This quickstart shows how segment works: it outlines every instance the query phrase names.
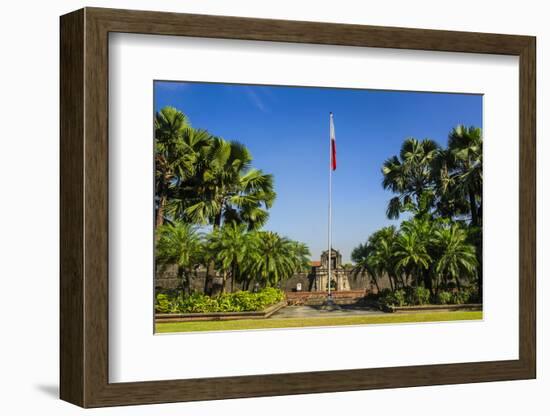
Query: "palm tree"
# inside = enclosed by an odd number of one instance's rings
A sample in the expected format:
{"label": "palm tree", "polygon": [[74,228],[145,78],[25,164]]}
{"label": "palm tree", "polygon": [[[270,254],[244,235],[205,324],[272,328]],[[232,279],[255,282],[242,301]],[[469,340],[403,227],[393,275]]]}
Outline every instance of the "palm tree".
{"label": "palm tree", "polygon": [[188,220],[182,213],[187,205],[187,201],[195,195],[197,191],[197,182],[196,175],[205,163],[214,139],[206,130],[198,129],[188,127],[183,129],[180,133],[178,144],[181,155],[177,173],[172,179],[168,188],[168,202],[166,205],[166,213],[172,218]]}
{"label": "palm tree", "polygon": [[352,260],[355,264],[352,270],[352,275],[355,279],[360,275],[366,275],[370,276],[371,280],[375,285],[378,293],[380,292],[380,288],[378,280],[378,274],[374,260],[373,253],[373,248],[368,242],[364,244],[361,244],[353,249],[351,256]]}
{"label": "palm tree", "polygon": [[378,291],[380,291],[378,277],[387,274],[392,292],[397,287],[397,279],[395,271],[394,244],[398,234],[395,226],[387,226],[373,233],[365,244],[361,244],[352,251],[351,259],[356,263],[352,271],[352,275],[356,277],[361,274],[369,274]]}
{"label": "palm tree", "polygon": [[231,292],[234,292],[234,284],[244,259],[247,254],[252,248],[252,244],[253,240],[247,230],[246,224],[238,224],[233,222],[227,223],[222,227],[213,231],[208,238],[208,249],[212,254],[212,256],[223,272],[223,291],[225,291],[225,286],[227,278],[228,271],[231,276]]}
{"label": "palm tree", "polygon": [[271,231],[258,231],[254,233],[256,240],[256,250],[248,256],[247,272],[258,277],[266,286],[274,286],[292,276],[298,269],[303,259],[301,254],[295,252],[295,243],[291,240]]}
{"label": "palm tree", "polygon": [[481,226],[482,161],[482,135],[481,128],[459,125],[449,132],[448,148],[440,150],[433,163],[433,175],[439,197],[443,205],[442,214],[447,217],[458,216],[469,214],[473,226],[477,227]]}
{"label": "palm tree", "polygon": [[448,277],[454,280],[458,288],[460,288],[460,278],[471,277],[475,274],[477,263],[475,246],[468,243],[468,232],[457,223],[453,223],[452,225],[439,228],[434,232],[433,242],[438,252],[438,257],[435,266],[435,271],[440,279],[442,276],[445,281]]}
{"label": "palm tree", "polygon": [[469,204],[457,190],[457,186],[456,182],[458,178],[455,173],[455,158],[452,152],[447,148],[440,150],[432,163],[432,174],[434,182],[434,191],[437,196],[436,205],[436,211],[439,217],[451,220],[457,218],[461,218],[469,213]]}
{"label": "palm tree", "polygon": [[373,258],[372,263],[376,272],[380,275],[387,274],[390,283],[390,287],[392,291],[397,287],[398,280],[395,272],[396,268],[396,263],[394,253],[394,249],[395,241],[398,235],[396,228],[393,226],[388,226],[374,233],[369,239],[370,244],[374,247],[371,255]]}
{"label": "palm tree", "polygon": [[395,242],[395,249],[394,254],[396,261],[396,269],[401,272],[404,272],[414,277],[415,286],[419,286],[419,277],[425,275],[429,268],[432,260],[428,253],[426,243],[415,229],[402,229]]}
{"label": "palm tree", "polygon": [[434,168],[438,181],[442,201],[452,201],[451,208],[455,208],[452,214],[457,215],[469,214],[471,228],[475,230],[474,235],[477,263],[477,271],[479,292],[481,297],[483,288],[482,259],[482,238],[481,234],[482,224],[482,188],[483,176],[482,171],[483,141],[481,128],[472,126],[459,125],[449,132],[448,143],[448,149],[445,155],[440,156]]}
{"label": "palm tree", "polygon": [[[233,222],[246,224],[249,230],[259,229],[269,219],[267,210],[271,207],[276,195],[273,189],[273,176],[250,167],[252,156],[245,146],[237,142],[232,142],[216,137],[209,137],[210,143],[208,147],[204,147],[198,152],[194,175],[180,185],[174,199],[171,212],[174,217],[181,218],[193,223],[204,225],[212,225],[214,229],[218,229],[225,223]],[[213,272],[213,264],[209,264],[205,281],[205,291],[207,291]]]}
{"label": "palm tree", "polygon": [[290,242],[291,258],[294,264],[295,268],[295,272],[302,272],[308,269],[310,264],[310,258],[311,254],[308,246],[304,243],[296,241],[291,240]]}
{"label": "palm tree", "polygon": [[202,256],[202,235],[198,233],[197,228],[192,225],[177,221],[171,224],[164,224],[158,228],[159,237],[156,248],[156,263],[162,266],[173,264],[177,265],[177,275],[181,282],[183,292],[189,293],[190,289],[190,280],[192,275],[191,271],[195,269],[200,265]]}
{"label": "palm tree", "polygon": [[154,122],[155,136],[155,185],[156,207],[156,219],[155,224],[156,228],[160,227],[164,221],[165,209],[168,199],[169,190],[178,172],[184,166],[184,159],[187,154],[186,149],[182,146],[181,139],[184,130],[190,127],[187,117],[180,111],[175,108],[166,106],[156,113]]}
{"label": "palm tree", "polygon": [[219,138],[213,138],[211,145],[198,162],[197,172],[189,186],[180,196],[181,204],[174,214],[180,215],[198,224],[211,224],[217,229],[225,222],[235,222],[247,224],[249,230],[257,229],[264,225],[268,218],[267,210],[271,207],[276,196],[273,185],[273,176],[256,169],[250,167],[252,158],[247,148],[238,142],[232,142]]}
{"label": "palm tree", "polygon": [[[389,219],[394,219],[398,218],[400,213],[406,210],[410,210],[411,205],[420,207],[420,199],[424,193],[425,198],[426,192],[431,186],[432,180],[430,167],[433,160],[436,156],[439,149],[438,143],[430,139],[419,140],[412,138],[408,138],[403,142],[399,156],[393,156],[385,161],[382,168],[383,178],[383,187],[390,190],[397,195],[390,200],[387,209],[387,215]],[[424,201],[425,206],[430,206],[432,201]]]}
{"label": "palm tree", "polygon": [[466,196],[470,207],[471,221],[472,225],[479,227],[482,223],[481,209],[482,175],[482,134],[481,129],[473,126],[467,127],[463,125],[459,125],[453,129],[449,135],[448,147],[454,159],[454,166],[457,190]]}
{"label": "palm tree", "polygon": [[416,270],[417,272],[422,279],[426,288],[428,288],[433,295],[433,286],[432,282],[433,272],[432,264],[433,264],[434,253],[430,244],[434,230],[440,220],[435,220],[428,214],[423,214],[425,215],[413,217],[411,220],[403,221],[401,225],[401,234],[408,235],[414,235],[416,243],[421,250],[425,251],[429,259],[428,266]]}

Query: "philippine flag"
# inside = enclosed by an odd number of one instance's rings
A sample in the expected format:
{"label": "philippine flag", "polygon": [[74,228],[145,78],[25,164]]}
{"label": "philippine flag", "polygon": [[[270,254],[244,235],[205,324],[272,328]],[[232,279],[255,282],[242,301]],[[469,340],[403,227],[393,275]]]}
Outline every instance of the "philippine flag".
{"label": "philippine flag", "polygon": [[331,154],[331,158],[330,156],[331,162],[331,168],[333,171],[336,170],[337,163],[336,160],[336,146],[335,131],[334,124],[333,115],[334,114],[330,113],[330,132]]}

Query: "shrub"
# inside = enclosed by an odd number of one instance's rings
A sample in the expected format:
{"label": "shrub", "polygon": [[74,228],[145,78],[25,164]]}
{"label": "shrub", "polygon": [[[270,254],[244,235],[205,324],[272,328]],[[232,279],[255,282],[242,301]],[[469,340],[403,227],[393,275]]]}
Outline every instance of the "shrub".
{"label": "shrub", "polygon": [[443,305],[451,303],[452,299],[452,293],[447,291],[441,291],[437,294],[436,298],[436,302],[439,304]]}
{"label": "shrub", "polygon": [[179,299],[181,300],[178,303],[178,312],[183,313],[197,313],[214,312],[218,311],[218,304],[216,299],[210,297],[200,293],[196,293]]}
{"label": "shrub", "polygon": [[173,298],[171,298],[168,294],[160,293],[156,295],[156,300],[155,311],[158,313],[170,313],[174,312],[177,308]]}
{"label": "shrub", "polygon": [[454,291],[445,290],[439,291],[438,294],[432,297],[429,290],[423,287],[408,287],[404,289],[399,289],[392,292],[388,289],[383,289],[377,295],[379,303],[386,306],[402,306],[425,305],[432,303],[441,305],[452,304],[480,303],[479,293],[476,289],[468,288],[464,288],[460,290],[452,290]]}
{"label": "shrub", "polygon": [[430,291],[426,288],[420,286],[416,287],[407,288],[406,296],[406,300],[409,305],[424,305],[429,303],[430,299]]}
{"label": "shrub", "polygon": [[478,290],[474,288],[465,288],[457,292],[453,293],[453,298],[452,302],[456,304],[476,303],[480,303],[481,301]]}
{"label": "shrub", "polygon": [[267,288],[256,293],[252,293],[244,291],[232,293],[225,293],[213,298],[199,293],[188,296],[182,297],[175,294],[163,293],[157,293],[155,309],[157,313],[196,313],[229,312],[258,311],[283,300],[285,295],[281,290],[273,288]]}
{"label": "shrub", "polygon": [[454,304],[463,304],[468,303],[470,296],[470,291],[466,289],[464,289],[459,291],[455,291],[452,295],[451,303]]}
{"label": "shrub", "polygon": [[402,288],[393,292],[389,291],[390,290],[381,293],[380,302],[385,305],[390,306],[406,306],[406,301],[405,292]]}
{"label": "shrub", "polygon": [[392,298],[391,296],[391,292],[389,291],[378,291],[375,298],[373,295],[373,300],[378,300],[379,304],[383,305],[392,306],[393,306]]}
{"label": "shrub", "polygon": [[397,306],[405,306],[406,304],[406,295],[404,290],[403,289],[399,289],[394,292],[393,295],[394,298]]}
{"label": "shrub", "polygon": [[377,293],[379,297],[385,297],[393,293],[389,288],[383,288]]}

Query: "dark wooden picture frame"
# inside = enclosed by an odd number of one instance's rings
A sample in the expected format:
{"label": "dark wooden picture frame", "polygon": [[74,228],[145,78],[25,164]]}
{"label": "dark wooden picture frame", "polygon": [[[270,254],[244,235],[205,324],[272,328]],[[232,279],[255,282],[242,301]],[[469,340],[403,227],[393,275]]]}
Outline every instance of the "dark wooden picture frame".
{"label": "dark wooden picture frame", "polygon": [[[535,131],[536,127],[535,64],[535,37],[522,36],[274,20],[91,8],[84,8],[61,17],[60,76],[61,136],[60,297],[60,395],[62,399],[83,407],[91,407],[345,391],[369,389],[527,379],[536,378],[536,278],[535,273],[536,225]],[[519,92],[519,155],[520,165],[519,202],[519,360],[514,360],[297,373],[125,383],[108,383],[108,181],[108,35],[115,32],[355,46],[508,55],[518,56],[520,69]]]}

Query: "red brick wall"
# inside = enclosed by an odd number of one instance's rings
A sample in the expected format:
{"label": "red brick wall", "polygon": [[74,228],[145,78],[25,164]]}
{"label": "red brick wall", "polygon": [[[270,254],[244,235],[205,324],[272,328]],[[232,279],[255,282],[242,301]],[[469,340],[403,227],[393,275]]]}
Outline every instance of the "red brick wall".
{"label": "red brick wall", "polygon": [[[287,301],[289,305],[297,305],[321,303],[326,300],[327,292],[310,292],[302,291],[300,292],[286,292]],[[333,299],[337,300],[354,302],[362,298],[369,292],[362,288],[361,290],[339,291],[331,292]]]}

